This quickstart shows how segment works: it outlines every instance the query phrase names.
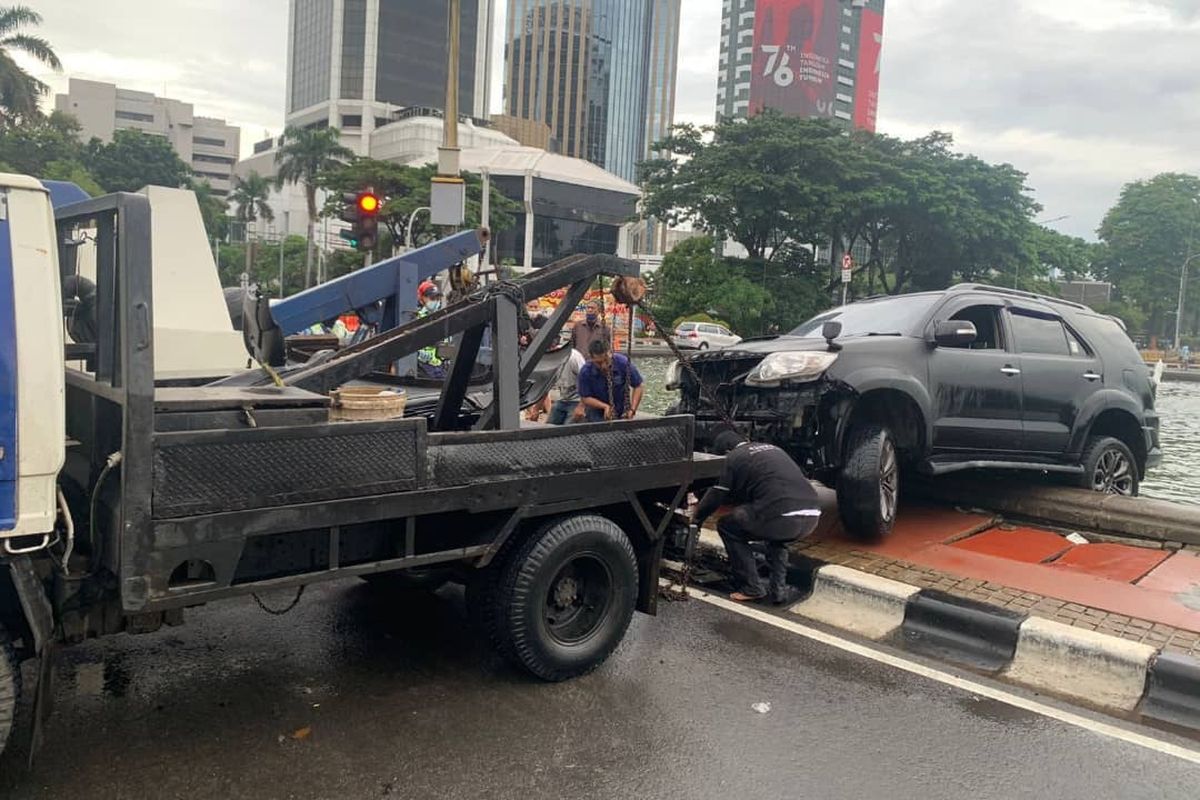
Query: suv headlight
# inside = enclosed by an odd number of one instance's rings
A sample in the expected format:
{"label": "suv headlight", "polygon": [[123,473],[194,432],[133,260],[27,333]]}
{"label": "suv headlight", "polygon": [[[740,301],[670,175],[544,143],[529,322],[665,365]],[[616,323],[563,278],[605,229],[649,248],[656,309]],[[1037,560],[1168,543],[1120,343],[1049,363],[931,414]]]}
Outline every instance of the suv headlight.
{"label": "suv headlight", "polygon": [[675,390],[679,388],[681,375],[681,365],[679,361],[675,360],[670,362],[666,370],[664,378],[665,384],[667,390]]}
{"label": "suv headlight", "polygon": [[779,385],[782,381],[802,381],[815,379],[829,369],[837,359],[837,353],[800,351],[802,352],[782,352],[769,355],[760,362],[745,379],[747,384],[766,387]]}

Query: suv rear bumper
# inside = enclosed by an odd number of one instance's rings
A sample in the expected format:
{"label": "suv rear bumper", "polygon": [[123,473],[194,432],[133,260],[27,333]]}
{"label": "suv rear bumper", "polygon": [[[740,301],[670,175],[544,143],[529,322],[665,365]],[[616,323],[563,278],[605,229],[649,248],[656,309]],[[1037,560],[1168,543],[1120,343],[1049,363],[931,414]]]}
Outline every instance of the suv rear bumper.
{"label": "suv rear bumper", "polygon": [[1144,416],[1143,432],[1145,437],[1146,457],[1145,470],[1156,468],[1162,464],[1163,452],[1160,443],[1159,435],[1160,419],[1157,413],[1147,411]]}

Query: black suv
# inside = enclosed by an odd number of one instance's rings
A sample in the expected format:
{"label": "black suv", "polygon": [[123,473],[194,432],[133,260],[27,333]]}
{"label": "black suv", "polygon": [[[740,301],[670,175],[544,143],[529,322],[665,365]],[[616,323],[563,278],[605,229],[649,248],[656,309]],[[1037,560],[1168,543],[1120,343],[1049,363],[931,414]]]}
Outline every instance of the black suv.
{"label": "black suv", "polygon": [[726,350],[702,353],[673,368],[667,384],[682,391],[678,412],[696,415],[698,446],[706,446],[716,426],[731,423],[750,438],[784,447],[809,474],[837,487],[841,516],[850,532],[867,537],[886,535],[894,523],[902,468],[909,467],[932,476],[973,468],[1023,469],[1069,474],[1083,486],[1102,492],[1135,495],[1146,470],[1161,461],[1152,376],[1118,320],[1064,300],[979,285],[960,285],[944,291],[868,299],[823,313],[784,336],[747,341]]}

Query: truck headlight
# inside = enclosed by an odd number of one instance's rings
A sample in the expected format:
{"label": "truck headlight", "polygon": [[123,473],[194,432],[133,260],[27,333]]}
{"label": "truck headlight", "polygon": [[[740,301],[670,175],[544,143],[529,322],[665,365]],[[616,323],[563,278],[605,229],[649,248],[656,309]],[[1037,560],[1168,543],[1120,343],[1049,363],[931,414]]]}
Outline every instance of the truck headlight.
{"label": "truck headlight", "polygon": [[680,361],[676,360],[669,363],[664,376],[665,385],[667,390],[675,390],[680,387],[681,369]]}
{"label": "truck headlight", "polygon": [[747,384],[767,387],[779,385],[782,381],[803,381],[815,379],[829,369],[837,359],[838,353],[801,351],[776,353],[766,356],[750,373],[745,380]]}

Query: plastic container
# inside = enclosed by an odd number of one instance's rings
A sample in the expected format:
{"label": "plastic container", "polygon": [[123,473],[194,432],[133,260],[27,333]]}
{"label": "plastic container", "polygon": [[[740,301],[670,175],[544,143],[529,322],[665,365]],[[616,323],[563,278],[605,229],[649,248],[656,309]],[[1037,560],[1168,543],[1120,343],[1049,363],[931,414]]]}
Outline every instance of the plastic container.
{"label": "plastic container", "polygon": [[402,389],[387,389],[375,386],[344,386],[330,393],[332,401],[330,412],[330,421],[361,421],[390,419],[403,417],[406,403],[406,395]]}

